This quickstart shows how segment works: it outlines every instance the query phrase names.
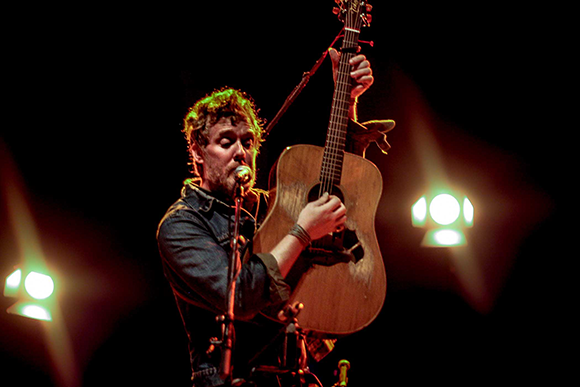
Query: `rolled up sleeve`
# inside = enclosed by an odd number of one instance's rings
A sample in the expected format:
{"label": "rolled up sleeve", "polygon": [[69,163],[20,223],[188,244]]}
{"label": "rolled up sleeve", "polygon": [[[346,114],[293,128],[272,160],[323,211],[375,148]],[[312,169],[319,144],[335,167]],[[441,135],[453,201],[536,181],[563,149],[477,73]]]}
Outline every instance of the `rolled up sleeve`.
{"label": "rolled up sleeve", "polygon": [[[175,291],[192,303],[223,314],[226,309],[229,255],[228,240],[220,242],[216,239],[206,221],[194,212],[186,209],[176,209],[162,220],[157,233],[158,244],[167,277]],[[290,295],[290,288],[283,280],[275,258],[270,254],[258,254],[252,256],[243,264],[236,282],[236,292],[234,312],[237,318],[250,319],[264,308],[287,301]]]}

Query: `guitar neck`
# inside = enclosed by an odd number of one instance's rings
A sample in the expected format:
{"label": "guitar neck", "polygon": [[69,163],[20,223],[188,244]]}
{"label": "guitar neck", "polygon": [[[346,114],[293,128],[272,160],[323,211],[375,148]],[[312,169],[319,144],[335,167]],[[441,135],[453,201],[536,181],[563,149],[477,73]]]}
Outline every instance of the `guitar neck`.
{"label": "guitar neck", "polygon": [[355,55],[358,48],[358,42],[359,30],[352,28],[345,28],[345,32],[336,79],[330,119],[327,134],[320,178],[321,184],[321,193],[326,192],[331,192],[334,185],[339,185],[341,180],[347,129],[349,117],[350,99],[352,86],[350,77],[351,67],[349,62]]}

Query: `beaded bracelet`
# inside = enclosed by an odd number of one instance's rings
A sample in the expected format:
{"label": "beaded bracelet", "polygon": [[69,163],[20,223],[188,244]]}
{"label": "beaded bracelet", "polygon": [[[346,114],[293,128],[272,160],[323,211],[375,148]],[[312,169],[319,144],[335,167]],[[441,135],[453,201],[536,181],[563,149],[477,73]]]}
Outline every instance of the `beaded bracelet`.
{"label": "beaded bracelet", "polygon": [[311,238],[307,231],[302,228],[299,224],[295,224],[290,230],[287,234],[294,236],[299,239],[302,243],[303,245],[308,246],[311,242]]}

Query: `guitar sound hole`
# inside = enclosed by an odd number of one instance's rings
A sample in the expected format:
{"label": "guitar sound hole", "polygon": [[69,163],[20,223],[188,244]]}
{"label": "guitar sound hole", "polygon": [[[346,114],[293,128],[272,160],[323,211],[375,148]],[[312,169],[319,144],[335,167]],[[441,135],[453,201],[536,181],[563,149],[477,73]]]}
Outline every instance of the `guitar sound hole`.
{"label": "guitar sound hole", "polygon": [[[308,196],[308,202],[311,202],[316,200],[321,197],[324,192],[321,192],[321,184],[317,184],[309,191]],[[333,185],[330,194],[337,196],[344,204],[344,196],[341,190],[335,185]]]}

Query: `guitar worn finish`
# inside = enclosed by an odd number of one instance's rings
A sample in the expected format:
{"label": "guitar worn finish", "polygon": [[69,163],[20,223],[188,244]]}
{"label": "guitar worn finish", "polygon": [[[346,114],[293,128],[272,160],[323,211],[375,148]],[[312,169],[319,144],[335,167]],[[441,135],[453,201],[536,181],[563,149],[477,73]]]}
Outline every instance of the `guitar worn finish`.
{"label": "guitar worn finish", "polygon": [[[299,279],[290,301],[301,301],[305,306],[299,316],[300,326],[308,330],[333,334],[346,334],[358,331],[372,322],[379,312],[384,302],[386,287],[386,275],[374,228],[375,215],[382,189],[382,177],[375,165],[362,157],[346,153],[344,159],[344,170],[349,172],[343,174],[341,183],[338,187],[344,196],[343,201],[347,209],[346,229],[354,231],[365,254],[356,262],[352,261],[338,263],[329,266],[316,264]],[[270,211],[254,239],[254,251],[270,251],[288,232],[295,222],[300,212],[307,203],[307,197],[312,188],[320,183],[319,174],[324,152],[323,148],[310,145],[298,145],[285,149],[277,162],[277,181],[275,199]]]}

